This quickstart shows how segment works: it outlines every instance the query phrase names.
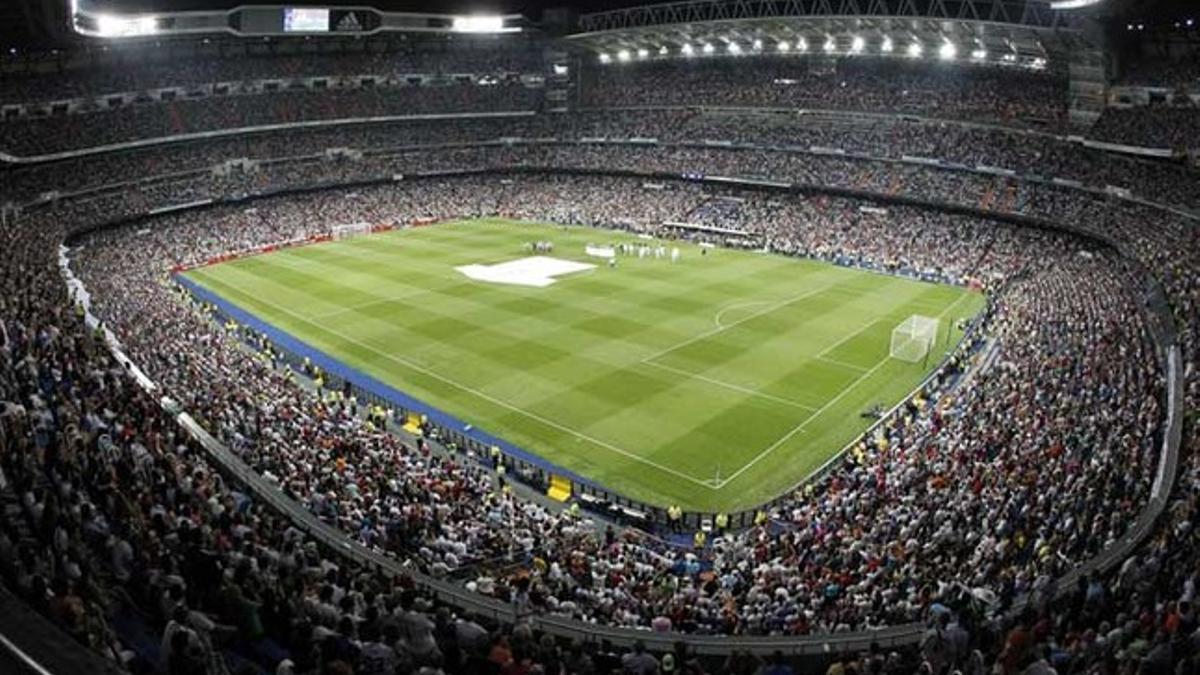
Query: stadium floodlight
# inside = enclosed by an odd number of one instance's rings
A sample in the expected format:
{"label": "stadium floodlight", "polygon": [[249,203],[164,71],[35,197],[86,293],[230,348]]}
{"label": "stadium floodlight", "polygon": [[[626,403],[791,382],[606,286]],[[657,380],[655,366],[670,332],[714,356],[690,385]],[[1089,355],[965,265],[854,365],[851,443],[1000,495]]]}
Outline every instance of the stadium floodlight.
{"label": "stadium floodlight", "polygon": [[694,49],[691,44],[685,43],[681,48],[681,53],[685,56],[691,57],[694,53]]}
{"label": "stadium floodlight", "polygon": [[602,64],[607,64],[611,62],[611,56],[607,53],[603,52],[599,54],[599,59]]}
{"label": "stadium floodlight", "polygon": [[855,35],[852,40],[851,51],[855,53],[861,53],[865,46],[865,41],[863,37]]}
{"label": "stadium floodlight", "polygon": [[644,59],[648,58],[649,54],[648,50],[645,48],[639,48],[637,51],[637,55],[639,59]]}
{"label": "stadium floodlight", "polygon": [[836,48],[836,43],[835,39],[830,35],[825,42],[823,48],[825,52],[833,52]]}
{"label": "stadium floodlight", "polygon": [[736,42],[730,42],[727,46],[727,51],[731,54],[740,54],[741,50],[740,45]]}
{"label": "stadium floodlight", "polygon": [[908,47],[907,53],[911,57],[916,58],[921,56],[923,52],[923,45],[918,42],[912,42]]}
{"label": "stadium floodlight", "polygon": [[953,43],[947,40],[939,47],[939,58],[947,61],[956,59],[957,54],[957,46]]}
{"label": "stadium floodlight", "polygon": [[1055,0],[1050,3],[1050,8],[1056,11],[1080,9],[1090,7],[1099,4],[1103,0]]}
{"label": "stadium floodlight", "polygon": [[791,47],[790,43],[786,41],[780,41],[777,45],[777,50],[782,53],[785,53],[789,51]]}
{"label": "stadium floodlight", "polygon": [[628,49],[622,49],[618,51],[617,56],[618,60],[622,62],[627,62],[631,59],[631,55]]}
{"label": "stadium floodlight", "polygon": [[893,52],[894,48],[893,39],[889,36],[885,36],[881,44],[881,52],[885,53],[889,53]]}
{"label": "stadium floodlight", "polygon": [[124,17],[110,14],[95,14],[96,35],[100,37],[130,37],[150,35],[154,34],[158,28],[157,19],[151,16]]}
{"label": "stadium floodlight", "polygon": [[712,55],[715,51],[715,46],[711,43],[704,43],[702,47],[703,54]]}
{"label": "stadium floodlight", "polygon": [[505,28],[503,16],[495,15],[471,15],[469,16],[458,16],[453,18],[451,27],[454,32],[469,33],[495,33],[510,30]]}

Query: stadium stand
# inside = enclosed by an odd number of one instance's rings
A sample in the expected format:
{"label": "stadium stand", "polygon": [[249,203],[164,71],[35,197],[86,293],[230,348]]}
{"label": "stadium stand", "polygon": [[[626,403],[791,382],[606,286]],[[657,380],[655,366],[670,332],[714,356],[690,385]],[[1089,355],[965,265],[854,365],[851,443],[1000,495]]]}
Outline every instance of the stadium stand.
{"label": "stadium stand", "polygon": [[[726,63],[587,68],[581,111],[520,116],[414,120],[190,140],[5,168],[0,274],[0,572],[5,587],[80,646],[132,673],[421,673],[766,672],[973,673],[1196,672],[1200,658],[1195,589],[1200,562],[1200,438],[1194,412],[1200,404],[1200,243],[1196,171],[1185,164],[1125,156],[1054,135],[1067,124],[1064,74],[844,61],[803,73],[766,56],[752,74]],[[750,233],[753,247],[883,271],[984,279],[990,302],[978,332],[884,428],[881,439],[861,442],[826,473],[764,508],[763,516],[696,549],[607,517],[538,499],[519,470],[505,476],[431,424],[419,440],[403,433],[400,414],[379,416],[324,382],[282,346],[173,283],[170,271],[235,251],[324,236],[339,222],[408,223],[488,215],[645,232],[683,218]],[[265,92],[0,123],[5,151],[28,156],[198,131],[378,115],[541,111],[542,90],[511,83],[335,91]],[[541,67],[532,53],[495,49],[481,53],[203,60],[5,80],[4,100],[26,102],[164,86],[335,73],[520,72]],[[1189,145],[1193,109],[1109,109],[1089,133],[1093,138],[1157,148]],[[800,117],[764,109],[815,107],[875,114]],[[724,197],[737,197],[739,209],[705,208]],[[761,109],[712,112],[697,104]]]}

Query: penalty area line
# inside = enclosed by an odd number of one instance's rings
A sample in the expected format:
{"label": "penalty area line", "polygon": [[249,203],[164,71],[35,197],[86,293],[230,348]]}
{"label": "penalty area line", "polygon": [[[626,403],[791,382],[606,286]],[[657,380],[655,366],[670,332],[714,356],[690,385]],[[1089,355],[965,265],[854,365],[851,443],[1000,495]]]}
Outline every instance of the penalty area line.
{"label": "penalty area line", "polygon": [[[777,440],[740,468],[734,473],[717,483],[716,489],[721,489],[793,437],[798,433],[802,432],[807,425],[820,416],[864,381],[869,378],[889,361],[890,356],[886,356],[847,386],[835,397],[829,401],[820,409],[782,437]],[[942,319],[954,309],[967,295],[963,294],[948,305],[938,314],[937,319]],[[871,322],[846,339],[860,333],[883,319],[882,318]],[[836,343],[817,356],[820,358],[837,346]]]}
{"label": "penalty area line", "polygon": [[765,449],[738,470],[721,481],[716,489],[720,489],[752,467],[765,457],[799,433],[803,432],[808,424],[819,417],[837,403],[860,384],[871,376],[889,360],[887,356],[847,386],[836,396],[828,401],[825,405]]}
{"label": "penalty area line", "polygon": [[703,332],[660,350],[641,359],[642,363],[649,362],[681,348],[720,333],[754,319],[767,314],[804,299],[834,288],[839,285],[839,282],[833,282],[791,297],[775,302],[764,309],[750,314],[729,324],[719,325],[715,328]]}
{"label": "penalty area line", "polygon": [[710,489],[719,489],[711,484],[710,480],[699,479],[648,459],[607,442],[590,436],[537,414],[512,405],[502,400],[466,385],[461,384],[423,366],[397,356],[383,352],[360,340],[318,323],[266,299],[256,297],[247,290],[227,281],[209,278],[213,281],[228,287],[245,296],[279,311],[302,323],[309,325],[379,356],[444,383],[450,386],[505,409],[541,423],[558,430],[679,478]]}
{"label": "penalty area line", "polygon": [[697,380],[744,394],[749,396],[761,398],[814,413],[818,409],[795,401],[744,387],[680,369],[653,361],[644,361],[645,364],[676,374],[685,378]]}

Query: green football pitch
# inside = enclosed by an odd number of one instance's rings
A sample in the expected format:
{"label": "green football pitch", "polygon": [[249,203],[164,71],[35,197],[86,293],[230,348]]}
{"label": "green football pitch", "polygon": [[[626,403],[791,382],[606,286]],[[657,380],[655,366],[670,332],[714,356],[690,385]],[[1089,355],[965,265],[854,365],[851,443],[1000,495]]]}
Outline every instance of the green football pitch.
{"label": "green football pitch", "polygon": [[[277,328],[423,402],[633,499],[703,511],[748,509],[789,489],[820,467],[871,424],[861,413],[876,404],[890,407],[904,398],[957,340],[956,320],[975,315],[985,304],[981,294],[954,286],[925,283],[808,260],[746,251],[701,248],[679,242],[680,261],[621,255],[615,268],[585,254],[586,244],[640,243],[629,233],[488,219],[448,223],[278,251],[188,272],[186,276]],[[595,264],[540,287],[473,281],[455,268],[468,265],[493,265],[530,257],[529,242],[553,242],[552,259]],[[941,319],[935,350],[922,364],[888,358],[891,330],[914,313]]]}

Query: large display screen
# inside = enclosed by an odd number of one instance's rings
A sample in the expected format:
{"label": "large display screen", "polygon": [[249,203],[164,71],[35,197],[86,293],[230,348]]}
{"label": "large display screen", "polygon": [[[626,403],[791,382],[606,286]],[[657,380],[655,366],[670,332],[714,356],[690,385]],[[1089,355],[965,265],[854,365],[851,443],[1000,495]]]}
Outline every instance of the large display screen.
{"label": "large display screen", "polygon": [[326,32],[330,30],[330,10],[326,8],[316,8],[284,7],[284,32]]}

